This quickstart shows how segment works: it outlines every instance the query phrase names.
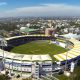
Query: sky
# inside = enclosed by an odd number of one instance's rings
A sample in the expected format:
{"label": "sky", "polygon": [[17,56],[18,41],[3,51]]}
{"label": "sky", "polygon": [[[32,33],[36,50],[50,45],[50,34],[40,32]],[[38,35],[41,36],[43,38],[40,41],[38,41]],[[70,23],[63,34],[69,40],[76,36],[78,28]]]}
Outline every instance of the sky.
{"label": "sky", "polygon": [[24,16],[80,16],[80,0],[0,0],[0,17],[9,17]]}

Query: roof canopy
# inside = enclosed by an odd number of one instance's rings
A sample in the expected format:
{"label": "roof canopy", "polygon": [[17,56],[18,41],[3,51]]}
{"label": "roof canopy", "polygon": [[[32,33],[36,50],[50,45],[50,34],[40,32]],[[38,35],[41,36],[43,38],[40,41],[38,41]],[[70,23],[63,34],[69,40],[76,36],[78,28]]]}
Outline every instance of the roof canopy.
{"label": "roof canopy", "polygon": [[75,34],[71,33],[63,35],[60,35],[66,38],[72,39],[73,38],[77,38],[75,39],[80,38],[80,35]]}
{"label": "roof canopy", "polygon": [[[23,61],[51,61],[52,60],[50,56],[48,54],[42,55],[29,55],[17,54],[5,51],[4,52],[4,57],[7,59],[22,60]],[[0,56],[3,56],[3,50],[0,49]]]}

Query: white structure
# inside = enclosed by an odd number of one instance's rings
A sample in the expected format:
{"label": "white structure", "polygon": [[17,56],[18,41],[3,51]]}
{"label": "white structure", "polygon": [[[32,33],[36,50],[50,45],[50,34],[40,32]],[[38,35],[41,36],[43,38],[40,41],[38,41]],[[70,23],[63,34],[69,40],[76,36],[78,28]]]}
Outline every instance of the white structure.
{"label": "white structure", "polygon": [[71,33],[67,33],[69,34],[61,35],[62,36],[66,38],[70,38],[68,39],[76,38],[74,39],[80,38],[80,35],[75,34]]}
{"label": "white structure", "polygon": [[75,63],[73,62],[71,62],[71,65],[70,72],[73,72],[74,71]]}
{"label": "white structure", "polygon": [[25,25],[28,27],[30,27],[30,23],[29,23]]}

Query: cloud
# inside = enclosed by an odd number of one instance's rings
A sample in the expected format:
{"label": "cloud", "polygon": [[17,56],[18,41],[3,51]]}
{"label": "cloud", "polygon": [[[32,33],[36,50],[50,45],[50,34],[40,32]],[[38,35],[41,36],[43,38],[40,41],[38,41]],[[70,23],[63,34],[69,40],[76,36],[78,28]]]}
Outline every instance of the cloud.
{"label": "cloud", "polygon": [[5,2],[0,2],[0,6],[7,5],[7,3]]}
{"label": "cloud", "polygon": [[3,13],[5,14],[1,14],[4,16],[6,15],[9,16],[80,16],[80,6],[73,5],[61,4],[43,4],[39,6],[23,7],[17,8],[16,8],[12,10],[8,10]]}

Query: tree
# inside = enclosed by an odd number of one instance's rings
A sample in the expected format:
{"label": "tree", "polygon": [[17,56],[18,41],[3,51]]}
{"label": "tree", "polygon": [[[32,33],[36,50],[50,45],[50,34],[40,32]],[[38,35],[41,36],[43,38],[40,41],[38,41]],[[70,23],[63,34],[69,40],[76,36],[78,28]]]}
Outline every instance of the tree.
{"label": "tree", "polygon": [[0,80],[10,80],[9,76],[5,75],[0,75]]}

